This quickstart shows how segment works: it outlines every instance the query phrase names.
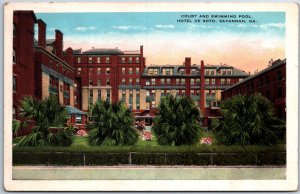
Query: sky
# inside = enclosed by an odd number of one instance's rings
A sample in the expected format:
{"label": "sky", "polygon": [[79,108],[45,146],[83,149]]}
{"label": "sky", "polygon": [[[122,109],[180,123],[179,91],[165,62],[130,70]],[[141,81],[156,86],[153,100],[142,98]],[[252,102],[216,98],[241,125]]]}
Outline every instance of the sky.
{"label": "sky", "polygon": [[[181,65],[186,57],[192,57],[192,64],[200,64],[200,60],[204,60],[205,64],[217,65],[223,63],[253,73],[254,71],[266,68],[270,59],[285,59],[285,12],[174,12],[113,12],[105,13],[101,13],[36,13],[37,18],[44,20],[47,25],[47,38],[54,38],[54,30],[59,29],[64,35],[64,49],[69,48],[87,50],[93,48],[118,48],[121,50],[139,50],[140,45],[144,45],[144,57],[146,57],[146,65],[163,65],[168,64],[177,65]],[[236,22],[231,22],[227,20],[240,20]]]}

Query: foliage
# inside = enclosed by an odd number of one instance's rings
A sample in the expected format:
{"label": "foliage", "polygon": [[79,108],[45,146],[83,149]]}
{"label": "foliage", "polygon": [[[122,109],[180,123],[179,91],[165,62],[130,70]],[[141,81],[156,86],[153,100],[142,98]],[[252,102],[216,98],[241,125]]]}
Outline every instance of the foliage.
{"label": "foliage", "polygon": [[237,144],[242,145],[270,145],[278,143],[278,141],[284,138],[285,130],[285,123],[274,116],[274,109],[272,103],[267,99],[260,94],[254,94],[247,96],[238,95],[226,100],[221,103],[221,112],[223,115],[223,119],[217,119],[213,120],[212,125],[214,134],[220,143],[227,145]]}
{"label": "foliage", "polygon": [[[21,103],[19,113],[23,123],[34,122],[34,125],[31,133],[23,137],[17,142],[16,146],[41,146],[52,145],[57,146],[62,145],[66,146],[72,144],[73,128],[72,126],[66,128],[62,127],[66,120],[66,114],[65,107],[59,103],[55,96],[51,96],[42,100],[38,100],[33,98],[29,96],[25,96]],[[52,133],[50,127],[55,127],[59,131],[56,133]]]}
{"label": "foliage", "polygon": [[115,103],[111,104],[106,101],[98,101],[90,108],[90,119],[91,121],[89,125],[90,130],[89,135],[89,145],[114,145],[112,146],[120,145],[132,145],[136,143],[138,139],[138,134],[136,130],[133,126],[134,120],[133,116],[130,110],[126,107],[124,103],[120,102]]}
{"label": "foliage", "polygon": [[170,95],[162,98],[158,108],[157,116],[154,120],[154,124],[153,129],[156,136],[157,140],[160,145],[172,145],[173,143],[177,146],[182,145],[191,145],[199,142],[201,126],[200,128],[200,114],[198,109],[193,100],[185,96],[181,97],[175,97]]}

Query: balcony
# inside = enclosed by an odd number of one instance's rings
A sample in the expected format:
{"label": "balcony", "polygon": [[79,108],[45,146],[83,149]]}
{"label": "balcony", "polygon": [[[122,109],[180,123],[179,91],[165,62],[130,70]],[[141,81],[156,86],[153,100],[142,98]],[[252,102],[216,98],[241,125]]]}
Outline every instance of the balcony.
{"label": "balcony", "polygon": [[155,97],[153,96],[146,96],[146,102],[150,102],[155,101]]}
{"label": "balcony", "polygon": [[54,94],[58,94],[58,90],[57,86],[51,85],[49,85],[49,92]]}

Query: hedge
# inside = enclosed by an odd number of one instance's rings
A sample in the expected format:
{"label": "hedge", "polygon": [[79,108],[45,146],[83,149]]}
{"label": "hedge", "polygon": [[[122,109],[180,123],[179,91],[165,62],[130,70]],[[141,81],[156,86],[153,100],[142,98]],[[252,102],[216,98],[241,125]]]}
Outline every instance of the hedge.
{"label": "hedge", "polygon": [[199,165],[203,166],[212,165],[226,166],[245,165],[286,165],[286,152],[262,153],[190,153],[141,153],[137,152],[109,153],[102,153],[98,152],[92,153],[88,152],[84,153],[64,152],[25,152],[15,151],[13,154],[13,165],[71,165],[75,166],[96,165],[106,165],[110,166],[115,165]]}

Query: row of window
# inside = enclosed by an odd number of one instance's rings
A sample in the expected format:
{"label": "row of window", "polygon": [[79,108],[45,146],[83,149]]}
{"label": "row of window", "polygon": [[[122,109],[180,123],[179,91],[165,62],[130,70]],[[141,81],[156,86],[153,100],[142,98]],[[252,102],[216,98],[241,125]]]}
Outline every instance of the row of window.
{"label": "row of window", "polygon": [[[93,104],[93,100],[94,94],[93,89],[90,89],[89,92],[89,104]],[[110,102],[111,92],[108,88],[106,91],[106,96],[105,100],[109,102]],[[99,100],[103,99],[101,97],[102,93],[101,95],[101,89],[98,89],[97,92],[97,99]]]}
{"label": "row of window", "polygon": [[232,69],[218,69],[220,70],[214,69],[206,69],[205,71],[205,75],[213,75],[211,76],[216,75],[232,75]]}
{"label": "row of window", "polygon": [[[133,90],[129,90],[128,105],[128,107],[131,111],[133,108]],[[136,103],[136,109],[140,109],[140,91],[138,90],[136,90],[136,100],[135,105]],[[122,97],[121,99],[125,104],[126,100],[126,90],[122,90]]]}
{"label": "row of window", "polygon": [[[88,57],[88,63],[96,63],[100,64],[102,63],[106,63],[106,64],[111,62],[111,58],[109,57]],[[120,57],[119,60],[120,63],[140,63],[140,58],[138,57]],[[77,57],[77,63],[81,63],[82,62],[81,57]]]}

